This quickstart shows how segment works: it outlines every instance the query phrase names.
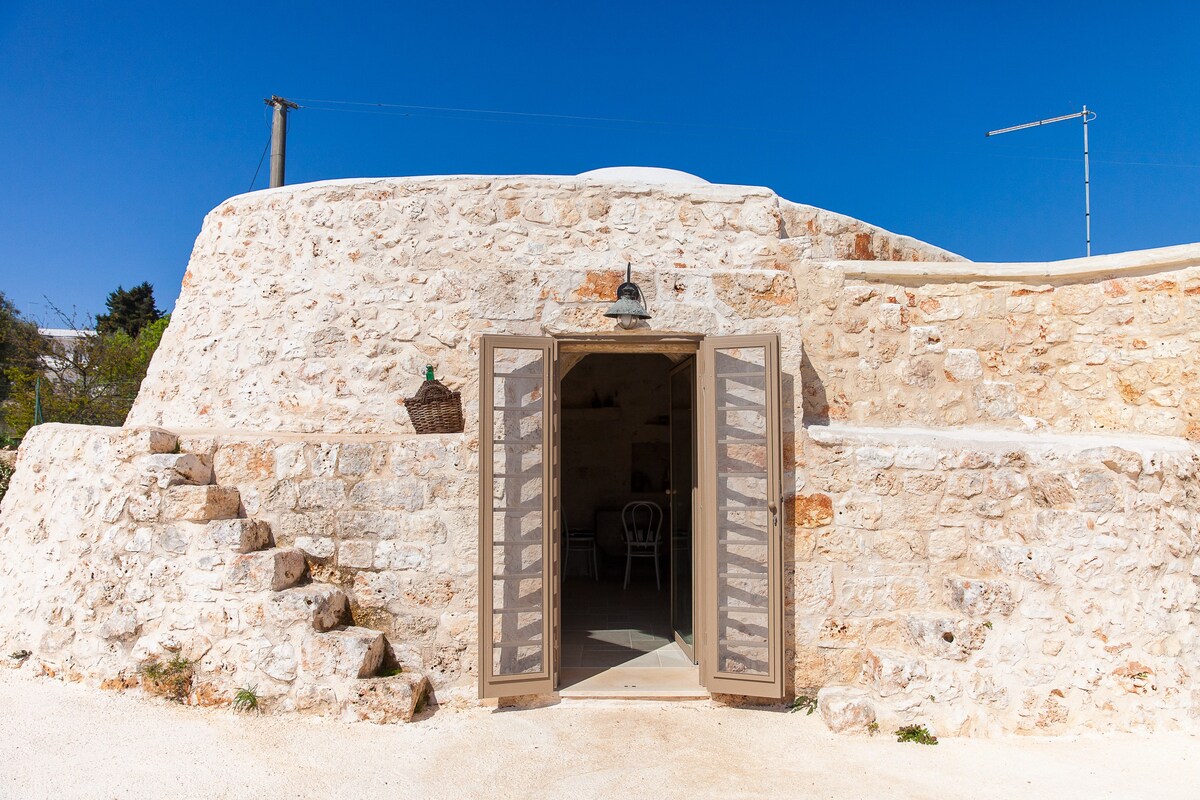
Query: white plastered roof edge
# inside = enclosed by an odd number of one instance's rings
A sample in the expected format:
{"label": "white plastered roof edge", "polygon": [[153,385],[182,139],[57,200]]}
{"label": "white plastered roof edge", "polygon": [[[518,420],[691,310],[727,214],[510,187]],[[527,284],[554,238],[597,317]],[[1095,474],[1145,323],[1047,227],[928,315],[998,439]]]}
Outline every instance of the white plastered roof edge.
{"label": "white plastered roof edge", "polygon": [[814,441],[828,445],[849,444],[895,446],[915,446],[958,447],[977,450],[994,451],[1014,447],[1027,450],[1046,450],[1063,454],[1108,447],[1114,447],[1140,453],[1168,452],[1186,454],[1194,453],[1200,446],[1180,437],[1114,432],[1096,432],[1078,433],[1043,430],[1028,431],[978,427],[930,428],[909,426],[887,427],[858,426],[843,423],[806,426],[805,431]]}
{"label": "white plastered roof edge", "polygon": [[1200,265],[1200,243],[1186,244],[1048,262],[914,262],[837,260],[825,262],[828,267],[842,269],[847,277],[871,280],[898,279],[921,279],[927,282],[943,280],[948,282],[996,280],[1023,281],[1100,278],[1108,276],[1115,277],[1131,273],[1147,273]]}
{"label": "white plastered roof edge", "polygon": [[538,175],[532,174],[498,175],[473,174],[400,176],[344,178],[289,184],[279,187],[255,190],[230,196],[217,205],[218,208],[224,204],[252,196],[256,198],[291,192],[338,187],[379,184],[424,183],[458,181],[538,181],[551,183],[586,185],[613,185],[638,189],[657,189],[682,194],[724,192],[734,191],[740,195],[779,196],[768,187],[734,184],[720,184],[707,182],[691,183],[656,181],[636,181],[624,178],[589,177],[587,172],[580,175]]}

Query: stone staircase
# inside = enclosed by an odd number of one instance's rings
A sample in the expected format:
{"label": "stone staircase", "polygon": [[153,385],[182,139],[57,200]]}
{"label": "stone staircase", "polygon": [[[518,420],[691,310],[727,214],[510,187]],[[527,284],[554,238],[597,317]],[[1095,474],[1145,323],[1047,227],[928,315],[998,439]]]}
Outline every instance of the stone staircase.
{"label": "stone staircase", "polygon": [[241,504],[238,489],[214,484],[208,458],[184,452],[141,457],[143,474],[163,491],[159,526],[183,533],[189,541],[187,559],[206,573],[207,587],[218,587],[226,602],[236,605],[244,626],[238,637],[259,643],[249,663],[231,665],[242,674],[262,673],[270,677],[277,696],[271,698],[278,709],[303,711],[377,722],[409,721],[428,688],[425,678],[407,673],[378,677],[388,649],[383,632],[352,625],[347,595],[336,585],[311,581],[304,553],[295,547],[275,547],[269,523],[263,520],[239,517]]}

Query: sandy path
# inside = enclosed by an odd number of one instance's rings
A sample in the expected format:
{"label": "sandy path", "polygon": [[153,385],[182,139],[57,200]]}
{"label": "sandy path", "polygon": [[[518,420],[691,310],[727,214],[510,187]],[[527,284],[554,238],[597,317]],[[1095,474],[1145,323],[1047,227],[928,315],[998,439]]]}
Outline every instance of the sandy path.
{"label": "sandy path", "polygon": [[308,718],[239,716],[228,711],[185,708],[29,677],[22,672],[0,670],[0,796],[7,798],[409,798],[615,797],[625,800],[642,797],[969,798],[1195,798],[1200,795],[1200,737],[1169,735],[1066,739],[944,740],[937,748],[895,744],[891,737],[839,738],[827,733],[817,718],[759,710],[720,709],[702,705],[576,703],[529,710],[442,712],[408,726],[349,725]]}

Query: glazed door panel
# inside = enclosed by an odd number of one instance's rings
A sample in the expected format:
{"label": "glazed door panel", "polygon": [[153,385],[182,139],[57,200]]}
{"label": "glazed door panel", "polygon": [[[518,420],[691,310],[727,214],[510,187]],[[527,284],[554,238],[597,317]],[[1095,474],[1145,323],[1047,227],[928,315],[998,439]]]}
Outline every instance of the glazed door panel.
{"label": "glazed door panel", "polygon": [[709,338],[702,343],[703,536],[702,613],[704,658],[702,664],[705,687],[712,692],[779,698],[783,695],[783,636],[780,389],[778,336],[772,335]]}
{"label": "glazed door panel", "polygon": [[696,390],[696,373],[695,358],[689,357],[672,369],[670,375],[670,491],[669,503],[671,623],[675,641],[689,658],[695,663],[694,643],[695,617],[694,611],[695,539],[694,513],[696,496],[695,416]]}
{"label": "glazed door panel", "polygon": [[556,564],[556,518],[553,512],[554,477],[553,438],[555,413],[551,375],[554,361],[554,340],[538,337],[483,336],[481,342],[480,399],[480,536],[479,559],[480,601],[479,669],[481,698],[553,692],[554,688]]}

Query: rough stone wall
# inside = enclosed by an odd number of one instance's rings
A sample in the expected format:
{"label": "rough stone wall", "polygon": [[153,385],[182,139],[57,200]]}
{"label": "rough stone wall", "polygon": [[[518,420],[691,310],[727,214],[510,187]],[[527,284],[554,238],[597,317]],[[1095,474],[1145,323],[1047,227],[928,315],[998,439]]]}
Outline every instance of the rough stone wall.
{"label": "rough stone wall", "polygon": [[389,179],[261,191],[229,200],[209,214],[193,251],[180,300],[129,419],[129,425],[160,425],[176,430],[235,430],[389,434],[409,429],[400,402],[428,362],[455,385],[474,385],[476,334],[610,329],[601,303],[613,296],[629,260],[655,314],[655,329],[717,333],[737,331],[750,318],[789,316],[775,325],[799,328],[789,264],[796,258],[878,257],[945,260],[949,253],[836,214],[782,201],[766,188],[713,186],[678,189],[589,184],[567,179]]}
{"label": "rough stone wall", "polygon": [[929,724],[939,733],[981,735],[1003,732],[1060,733],[1070,730],[1194,729],[1200,719],[1196,653],[1200,642],[1200,495],[1196,481],[1200,455],[1180,440],[1089,437],[935,435],[835,427],[811,430],[801,455],[806,484],[795,499],[791,556],[796,690],[821,689],[821,713],[836,730],[861,730],[874,719],[886,730],[910,723]]}
{"label": "rough stone wall", "polygon": [[[233,443],[219,451],[211,439],[180,440],[164,430],[46,424],[32,429],[23,442],[14,481],[0,508],[0,644],[8,666],[31,664],[42,673],[119,689],[151,684],[141,669],[152,661],[185,660],[192,678],[181,699],[200,705],[228,705],[241,687],[252,687],[265,711],[297,711],[379,722],[410,720],[425,689],[425,678],[409,648],[425,639],[420,635],[393,637],[406,645],[392,649],[376,603],[351,609],[328,564],[335,538],[298,536],[291,510],[311,508],[314,527],[330,509],[360,508],[368,494],[373,521],[391,513],[377,509],[422,506],[424,486],[418,482],[363,478],[386,467],[389,451],[369,444],[310,448],[292,443]],[[417,516],[383,533],[394,554],[386,565],[403,570],[433,569],[433,560],[446,561],[446,527]],[[443,609],[452,599],[448,588],[419,586],[388,593],[388,601],[438,606],[429,596],[441,596]],[[257,513],[265,504],[282,533],[272,538],[272,525]],[[261,484],[271,489],[264,499],[256,490]],[[471,589],[458,602],[470,604]]]}
{"label": "rough stone wall", "polygon": [[1200,267],[1192,266],[1143,275],[1088,278],[1076,283],[934,279],[845,278],[846,265],[800,264],[795,273],[805,309],[804,342],[813,377],[807,383],[806,421],[847,421],[866,425],[915,424],[935,427],[969,425],[1081,432],[1122,431],[1181,436],[1200,442],[1199,336],[1193,321],[1200,312]]}

